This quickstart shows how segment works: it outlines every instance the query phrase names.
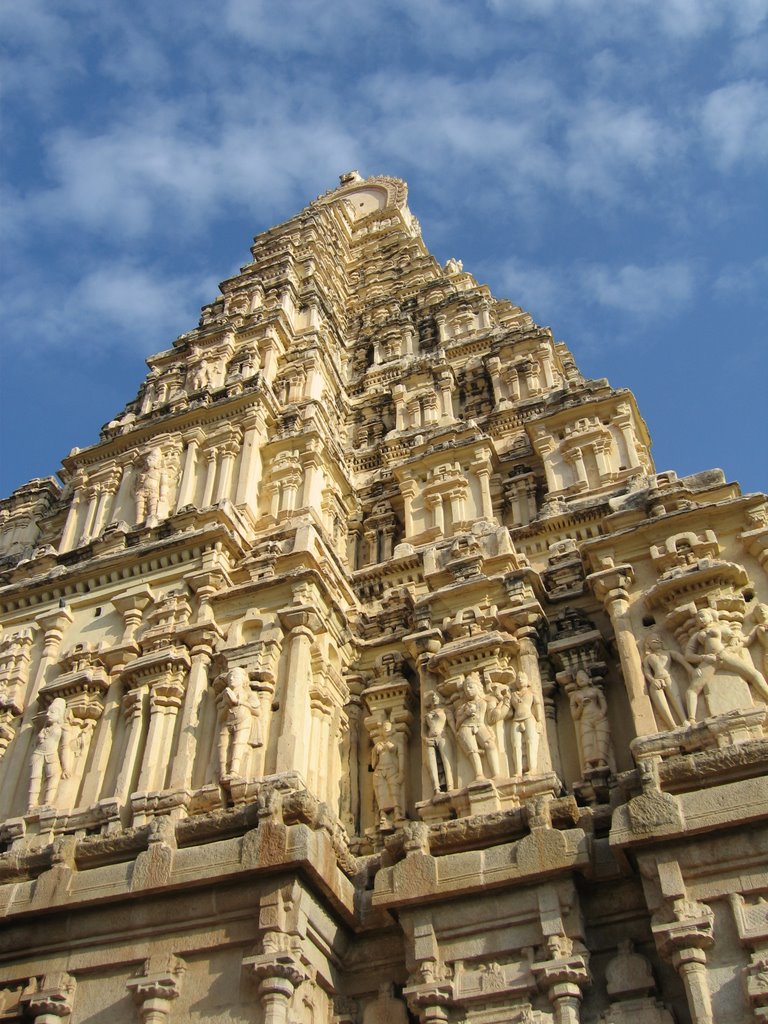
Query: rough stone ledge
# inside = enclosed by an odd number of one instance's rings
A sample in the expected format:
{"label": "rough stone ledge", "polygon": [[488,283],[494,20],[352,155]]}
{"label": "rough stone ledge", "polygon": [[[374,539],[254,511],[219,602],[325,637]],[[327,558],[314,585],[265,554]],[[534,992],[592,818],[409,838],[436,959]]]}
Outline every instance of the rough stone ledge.
{"label": "rough stone ledge", "polygon": [[615,810],[610,835],[611,848],[618,848],[643,845],[657,841],[681,838],[718,829],[732,829],[764,819],[768,800],[768,777],[746,779],[697,792],[682,793],[676,796],[658,791],[637,796]]}
{"label": "rough stone ledge", "polygon": [[286,825],[266,820],[240,837],[229,838],[199,846],[177,849],[171,828],[150,831],[149,841],[142,835],[142,843],[146,848],[133,860],[79,870],[71,858],[56,863],[33,879],[0,886],[0,916],[7,919],[59,909],[69,911],[79,906],[111,902],[147,893],[160,893],[184,887],[206,887],[242,876],[252,876],[257,873],[297,872],[304,875],[350,926],[356,922],[354,885],[338,868],[335,852],[327,833],[302,824]]}
{"label": "rough stone ledge", "polygon": [[374,907],[389,908],[415,903],[428,903],[518,883],[527,884],[564,871],[589,869],[592,839],[580,827],[563,831],[550,828],[538,828],[520,840],[483,849],[458,852],[437,857],[422,851],[411,851],[402,861],[391,867],[383,867],[376,875],[371,903]]}

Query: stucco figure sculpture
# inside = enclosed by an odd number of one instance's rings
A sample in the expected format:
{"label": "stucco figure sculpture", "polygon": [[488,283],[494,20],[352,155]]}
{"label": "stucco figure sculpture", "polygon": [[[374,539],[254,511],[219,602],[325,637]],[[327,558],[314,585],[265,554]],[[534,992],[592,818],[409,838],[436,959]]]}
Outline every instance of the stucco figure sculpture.
{"label": "stucco figure sculpture", "polygon": [[[719,621],[715,610],[703,608],[696,613],[696,628],[687,644],[685,658],[701,671],[692,677],[686,693],[686,706],[689,722],[694,723],[697,718],[698,697],[705,687],[712,684],[719,672],[729,672],[743,679],[760,699],[768,704],[768,684],[760,672],[740,656],[741,645],[737,634],[726,624]],[[729,645],[735,640],[738,645],[734,648]]]}
{"label": "stucco figure sculpture", "polygon": [[136,522],[140,523],[153,516],[157,516],[163,472],[163,457],[160,450],[153,448],[146,455],[137,475],[135,487],[135,504]]}
{"label": "stucco figure sculpture", "polygon": [[379,827],[386,828],[403,817],[404,802],[403,797],[404,769],[403,753],[400,746],[396,741],[392,721],[386,720],[380,725],[379,736],[372,748],[370,765],[373,773],[374,793],[379,815]]}
{"label": "stucco figure sculpture", "polygon": [[227,782],[242,775],[243,761],[249,746],[256,747],[263,745],[260,734],[258,705],[253,701],[247,670],[239,666],[229,669],[217,696],[218,720],[219,725],[218,742],[218,769],[220,782]]}
{"label": "stucco figure sculpture", "polygon": [[575,681],[576,687],[569,695],[572,715],[580,742],[579,746],[583,770],[608,767],[610,745],[610,729],[607,716],[607,703],[601,688],[594,683],[586,671],[580,669],[576,674]]}
{"label": "stucco figure sculpture", "polygon": [[541,706],[525,672],[521,671],[517,673],[517,686],[511,693],[511,700],[514,713],[512,725],[512,736],[514,771],[516,775],[531,774],[537,772],[539,741],[543,727]]}
{"label": "stucco figure sculpture", "polygon": [[745,638],[744,643],[748,648],[756,643],[758,649],[757,653],[759,660],[760,670],[764,678],[768,681],[768,604],[758,603],[755,607],[753,612],[754,626]]}
{"label": "stucco figure sculpture", "polygon": [[39,805],[50,805],[55,801],[60,781],[69,778],[72,770],[72,762],[66,726],[67,705],[63,698],[55,698],[45,712],[44,723],[38,735],[31,759],[28,806],[30,810]]}
{"label": "stucco figure sculpture", "polygon": [[453,773],[450,761],[447,755],[447,743],[445,735],[447,720],[447,711],[438,692],[434,690],[427,693],[424,699],[425,711],[423,717],[423,737],[428,769],[434,794],[440,793],[443,788],[440,776],[441,769],[447,791],[454,789]]}
{"label": "stucco figure sculpture", "polygon": [[484,779],[483,757],[487,763],[488,777],[496,777],[499,773],[498,754],[495,739],[491,730],[486,723],[487,704],[479,674],[471,673],[466,675],[461,685],[460,694],[455,713],[455,724],[458,742],[461,748],[470,760],[476,780]]}
{"label": "stucco figure sculpture", "polygon": [[674,729],[685,723],[687,716],[671,674],[672,663],[680,664],[685,670],[690,681],[701,671],[692,667],[688,661],[677,652],[665,649],[663,640],[658,633],[653,633],[646,638],[644,655],[642,660],[643,672],[646,680],[649,695],[662,724],[669,729]]}

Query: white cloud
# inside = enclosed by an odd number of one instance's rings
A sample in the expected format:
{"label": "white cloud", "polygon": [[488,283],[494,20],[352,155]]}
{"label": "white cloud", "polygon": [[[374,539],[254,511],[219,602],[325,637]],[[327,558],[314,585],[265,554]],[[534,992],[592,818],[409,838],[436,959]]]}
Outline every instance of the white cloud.
{"label": "white cloud", "polygon": [[[215,295],[210,280],[187,275],[167,276],[156,268],[137,266],[127,261],[115,261],[92,268],[75,281],[60,281],[54,290],[41,291],[42,286],[25,274],[10,281],[3,297],[8,348],[29,353],[30,346],[44,348],[65,347],[75,342],[79,351],[120,349],[132,349],[144,353],[167,346],[169,340],[195,324],[197,308]],[[27,329],[32,321],[36,325],[33,333]]]}
{"label": "white cloud", "polygon": [[731,264],[721,269],[715,278],[714,285],[715,290],[722,295],[744,297],[754,294],[763,299],[768,292],[768,257],[762,257],[750,263],[736,264]]}
{"label": "white cloud", "polygon": [[498,294],[509,298],[513,302],[532,314],[535,320],[542,323],[542,317],[548,322],[556,316],[561,314],[568,302],[571,291],[571,272],[561,267],[548,268],[518,260],[509,260],[496,270],[494,278],[498,283],[497,288]]}
{"label": "white cloud", "polygon": [[623,106],[605,99],[589,101],[583,108],[575,107],[571,115],[567,135],[569,154],[567,162],[566,179],[574,191],[610,195],[618,190],[623,176],[628,172],[637,171],[646,174],[656,167],[668,143],[668,137],[661,122],[642,108]]}
{"label": "white cloud", "polygon": [[737,164],[747,165],[768,159],[768,86],[757,80],[745,80],[727,85],[710,93],[704,101],[701,113],[701,122],[705,140],[709,143],[712,161],[723,171],[731,170]]}
{"label": "white cloud", "polygon": [[694,289],[694,275],[690,266],[681,262],[671,262],[647,267],[630,264],[618,268],[601,265],[595,265],[584,267],[580,277],[582,286],[597,304],[639,316],[654,315],[665,310],[677,310],[691,299]]}

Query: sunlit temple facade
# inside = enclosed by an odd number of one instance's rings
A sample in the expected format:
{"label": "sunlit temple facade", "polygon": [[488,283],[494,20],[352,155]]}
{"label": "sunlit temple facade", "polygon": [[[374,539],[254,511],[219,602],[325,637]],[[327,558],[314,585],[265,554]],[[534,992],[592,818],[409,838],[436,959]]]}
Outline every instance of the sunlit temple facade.
{"label": "sunlit temple facade", "polygon": [[443,267],[427,252],[401,180],[350,174],[293,218],[255,237],[251,260],[202,311],[199,325],[154,356],[139,392],[88,447],[69,452],[57,479],[32,479],[0,506],[0,1021],[85,1024],[208,1022],[263,1024],[741,1024],[768,1020],[768,501],[710,470],[684,477],[654,468],[647,429],[630,390],[582,377],[568,348],[512,301],[496,298],[453,258]]}

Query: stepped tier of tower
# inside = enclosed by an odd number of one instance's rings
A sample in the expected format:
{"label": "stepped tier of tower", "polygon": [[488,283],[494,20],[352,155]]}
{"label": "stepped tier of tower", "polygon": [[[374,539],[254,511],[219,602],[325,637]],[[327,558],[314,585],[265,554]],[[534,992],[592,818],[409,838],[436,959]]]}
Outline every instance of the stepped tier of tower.
{"label": "stepped tier of tower", "polygon": [[57,480],[33,479],[0,504],[0,910],[9,923],[0,947],[0,1018],[38,1020],[237,1020],[287,1024],[428,1021],[643,1024],[768,1021],[768,876],[765,872],[768,742],[768,505],[765,494],[744,495],[716,469],[681,478],[653,467],[648,433],[631,392],[581,375],[568,348],[518,306],[495,297],[453,258],[443,267],[427,252],[401,180],[351,174],[294,218],[255,237],[251,260],[202,311],[199,325],[154,357],[138,394],[89,447],[70,451]]}

